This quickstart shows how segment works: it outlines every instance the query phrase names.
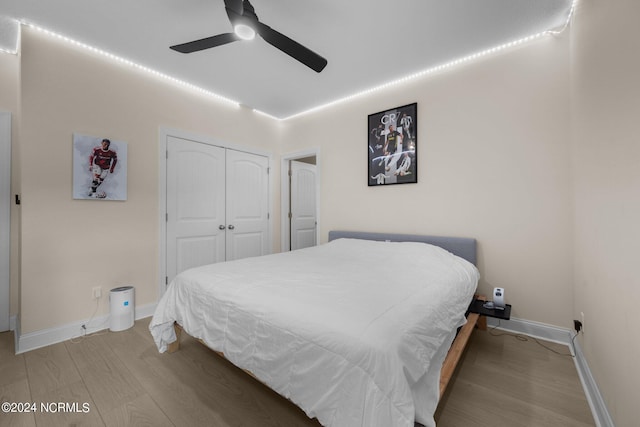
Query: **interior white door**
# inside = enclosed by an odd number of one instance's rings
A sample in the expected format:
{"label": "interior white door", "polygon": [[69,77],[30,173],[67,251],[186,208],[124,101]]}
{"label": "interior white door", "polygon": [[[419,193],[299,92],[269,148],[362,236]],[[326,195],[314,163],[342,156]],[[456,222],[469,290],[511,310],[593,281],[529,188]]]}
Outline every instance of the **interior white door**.
{"label": "interior white door", "polygon": [[0,112],[0,332],[9,330],[10,304],[10,237],[11,181],[11,114],[7,112]]}
{"label": "interior white door", "polygon": [[268,158],[260,155],[227,149],[226,178],[226,216],[227,220],[226,259],[231,260],[269,254],[268,224],[269,220],[268,183]]}
{"label": "interior white door", "polygon": [[317,241],[316,176],[316,166],[311,164],[301,162],[293,160],[290,162],[291,178],[291,234],[291,250],[301,249],[306,247],[315,246]]}
{"label": "interior white door", "polygon": [[167,140],[167,229],[166,233],[167,279],[168,284],[180,272],[193,267],[225,261],[225,149],[220,147],[169,136]]}

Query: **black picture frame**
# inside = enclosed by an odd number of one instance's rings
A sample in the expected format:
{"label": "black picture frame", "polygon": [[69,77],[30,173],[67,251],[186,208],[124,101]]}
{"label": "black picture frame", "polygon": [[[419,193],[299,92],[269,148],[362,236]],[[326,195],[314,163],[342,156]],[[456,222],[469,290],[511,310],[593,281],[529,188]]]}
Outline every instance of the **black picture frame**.
{"label": "black picture frame", "polygon": [[368,186],[376,186],[413,183],[418,183],[418,164],[417,103],[413,103],[368,115]]}

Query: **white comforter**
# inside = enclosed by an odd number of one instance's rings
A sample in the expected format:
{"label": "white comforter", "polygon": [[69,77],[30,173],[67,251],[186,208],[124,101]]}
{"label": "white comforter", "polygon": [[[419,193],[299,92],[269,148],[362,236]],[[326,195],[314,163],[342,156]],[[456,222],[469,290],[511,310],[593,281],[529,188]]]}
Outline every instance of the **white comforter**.
{"label": "white comforter", "polygon": [[251,372],[269,386],[301,407],[309,417],[316,417],[324,426],[347,427],[413,427],[414,420],[431,427],[438,398],[441,365],[456,329],[465,322],[464,314],[476,289],[479,273],[472,264],[440,248],[422,243],[397,243],[339,239],[330,243],[302,250],[199,267],[181,273],[170,285],[158,305],[149,328],[161,353],[176,339],[172,324],[178,322],[189,335],[201,339],[211,348],[223,352],[232,363]]}

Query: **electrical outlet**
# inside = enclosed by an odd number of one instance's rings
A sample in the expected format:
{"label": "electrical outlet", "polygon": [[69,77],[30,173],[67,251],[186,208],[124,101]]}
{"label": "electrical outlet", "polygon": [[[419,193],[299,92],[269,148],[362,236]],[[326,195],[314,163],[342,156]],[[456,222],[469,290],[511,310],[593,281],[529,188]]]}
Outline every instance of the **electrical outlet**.
{"label": "electrical outlet", "polygon": [[93,299],[97,299],[101,298],[102,294],[102,292],[101,287],[95,287],[93,288],[92,289],[92,295]]}
{"label": "electrical outlet", "polygon": [[577,333],[581,331],[582,327],[582,325],[581,321],[580,321],[576,319],[573,320],[574,324],[574,329]]}

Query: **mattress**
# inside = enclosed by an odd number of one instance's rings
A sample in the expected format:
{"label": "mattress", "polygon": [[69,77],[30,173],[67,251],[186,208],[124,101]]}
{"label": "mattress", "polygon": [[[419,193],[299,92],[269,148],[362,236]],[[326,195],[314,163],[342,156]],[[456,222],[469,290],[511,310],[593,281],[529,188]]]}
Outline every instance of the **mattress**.
{"label": "mattress", "polygon": [[224,354],[236,366],[250,371],[264,383],[302,408],[309,417],[316,417],[325,427],[414,427],[414,421],[433,427],[433,414],[438,403],[440,368],[458,327],[465,323],[464,315],[476,289],[479,273],[474,265],[436,246],[411,242],[381,242],[353,239],[338,239],[326,244],[296,251],[209,265],[188,270],[178,275],[161,298],[149,327],[159,351],[163,353],[175,338],[173,323],[177,321],[189,335],[202,340],[209,347]]}

